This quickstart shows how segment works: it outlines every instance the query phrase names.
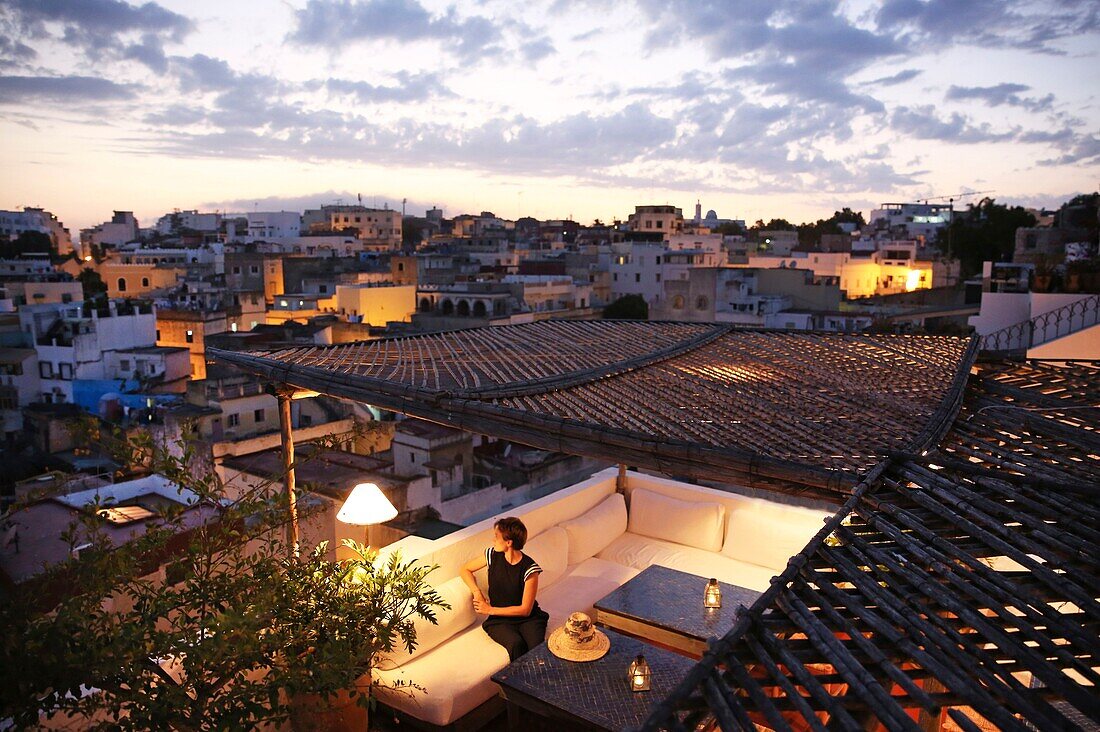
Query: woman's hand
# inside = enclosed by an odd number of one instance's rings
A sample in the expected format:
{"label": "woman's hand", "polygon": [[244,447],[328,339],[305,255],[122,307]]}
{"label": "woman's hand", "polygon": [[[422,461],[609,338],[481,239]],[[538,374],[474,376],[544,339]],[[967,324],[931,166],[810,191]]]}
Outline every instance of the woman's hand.
{"label": "woman's hand", "polygon": [[491,613],[492,607],[483,596],[475,596],[473,599],[474,611],[479,614],[490,615]]}

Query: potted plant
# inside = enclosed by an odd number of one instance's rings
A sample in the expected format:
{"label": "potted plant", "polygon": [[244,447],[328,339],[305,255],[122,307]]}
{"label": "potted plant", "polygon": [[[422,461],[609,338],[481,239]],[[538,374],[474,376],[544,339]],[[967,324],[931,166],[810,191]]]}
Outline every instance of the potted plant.
{"label": "potted plant", "polygon": [[437,610],[450,608],[424,579],[436,567],[402,559],[397,553],[380,560],[376,552],[353,540],[344,540],[343,545],[351,551],[352,558],[333,562],[325,558],[328,547],[323,543],[304,561],[288,560],[285,572],[285,612],[273,631],[285,633],[284,667],[278,670],[291,702],[291,721],[295,730],[366,730],[371,686],[370,672],[378,657],[402,647],[411,652],[417,643],[414,618],[423,618],[435,624]]}

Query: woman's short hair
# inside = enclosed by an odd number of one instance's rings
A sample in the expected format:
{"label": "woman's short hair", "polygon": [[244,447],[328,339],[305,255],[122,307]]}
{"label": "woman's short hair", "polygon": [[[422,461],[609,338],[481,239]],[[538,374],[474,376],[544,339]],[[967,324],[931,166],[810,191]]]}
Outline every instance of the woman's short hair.
{"label": "woman's short hair", "polygon": [[526,528],[522,521],[516,517],[505,517],[500,519],[494,524],[494,528],[499,530],[503,539],[507,541],[510,540],[514,549],[518,550],[522,550],[526,542],[528,533]]}

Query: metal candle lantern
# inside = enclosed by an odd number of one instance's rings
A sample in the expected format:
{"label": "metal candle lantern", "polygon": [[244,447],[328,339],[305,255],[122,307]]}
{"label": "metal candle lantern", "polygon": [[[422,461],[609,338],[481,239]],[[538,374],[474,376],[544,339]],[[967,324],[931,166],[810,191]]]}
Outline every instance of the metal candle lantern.
{"label": "metal candle lantern", "polygon": [[716,578],[711,578],[707,584],[704,593],[704,607],[711,608],[717,608],[721,607],[721,591],[718,582]]}
{"label": "metal candle lantern", "polygon": [[630,665],[628,669],[628,678],[632,691],[637,692],[646,691],[650,690],[651,678],[651,670],[643,655],[639,654],[636,658]]}

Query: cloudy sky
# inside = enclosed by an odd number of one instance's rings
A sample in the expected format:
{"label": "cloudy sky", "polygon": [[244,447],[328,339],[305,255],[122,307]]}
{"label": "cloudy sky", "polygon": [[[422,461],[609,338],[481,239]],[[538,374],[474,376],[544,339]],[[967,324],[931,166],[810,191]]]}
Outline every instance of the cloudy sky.
{"label": "cloudy sky", "polygon": [[623,218],[639,203],[674,203],[690,214],[697,198],[724,217],[817,219],[844,205],[866,211],[879,202],[993,189],[999,201],[1052,206],[1076,193],[1095,190],[1100,179],[1100,4],[1094,1],[903,0],[832,2],[821,0],[463,0],[166,0],[131,5],[121,0],[0,0],[0,209],[39,204],[56,212],[73,230],[108,218],[112,209],[134,210],[144,224],[172,208],[290,209],[362,195],[365,203],[399,207],[407,197],[411,214],[437,204],[449,215],[486,209],[507,217]]}

